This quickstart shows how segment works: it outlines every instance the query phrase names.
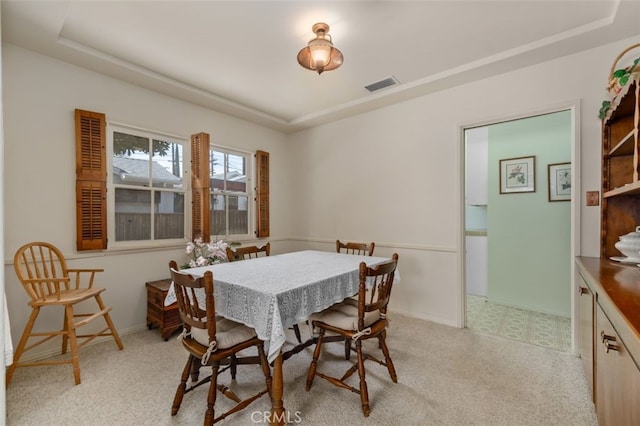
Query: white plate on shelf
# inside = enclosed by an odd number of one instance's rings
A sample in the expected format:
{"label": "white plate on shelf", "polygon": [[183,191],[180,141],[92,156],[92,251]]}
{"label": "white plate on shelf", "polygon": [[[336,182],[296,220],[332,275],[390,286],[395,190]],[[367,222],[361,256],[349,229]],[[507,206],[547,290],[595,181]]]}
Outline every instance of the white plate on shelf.
{"label": "white plate on shelf", "polygon": [[640,258],[617,257],[616,257],[610,257],[611,260],[622,263],[636,264],[640,263]]}

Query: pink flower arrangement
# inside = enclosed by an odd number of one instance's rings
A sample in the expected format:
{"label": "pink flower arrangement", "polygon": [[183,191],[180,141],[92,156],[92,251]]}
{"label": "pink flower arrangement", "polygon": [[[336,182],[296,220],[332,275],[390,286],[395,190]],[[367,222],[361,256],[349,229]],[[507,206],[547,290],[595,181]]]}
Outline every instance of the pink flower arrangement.
{"label": "pink flower arrangement", "polygon": [[219,263],[227,261],[226,251],[227,243],[223,241],[204,243],[201,237],[196,237],[194,240],[187,243],[185,252],[189,257],[188,262],[181,267],[184,268],[191,268],[205,266]]}

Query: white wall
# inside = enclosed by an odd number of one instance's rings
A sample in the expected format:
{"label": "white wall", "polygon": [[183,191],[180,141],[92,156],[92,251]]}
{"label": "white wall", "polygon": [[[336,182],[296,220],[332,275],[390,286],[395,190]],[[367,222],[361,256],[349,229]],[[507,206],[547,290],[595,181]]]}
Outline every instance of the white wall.
{"label": "white wall", "polygon": [[[171,258],[184,259],[184,246],[149,252],[110,252],[79,255],[75,249],[75,152],[74,109],[78,108],[105,113],[108,120],[184,136],[203,131],[210,134],[212,143],[252,151],[260,149],[270,152],[271,204],[271,230],[275,252],[282,251],[288,234],[290,196],[285,136],[278,132],[221,114],[43,56],[10,44],[4,44],[2,51],[4,97],[5,151],[4,211],[5,219],[4,251],[9,258],[21,244],[35,240],[49,241],[58,246],[70,260],[70,267],[98,267],[106,269],[95,285],[106,287],[105,302],[113,307],[112,313],[116,327],[123,331],[145,327],[146,297],[145,282],[168,276],[168,262]],[[13,272],[12,259],[5,259],[6,288],[13,340],[17,343],[29,315],[27,296]],[[61,316],[45,315],[40,321],[61,324]]]}
{"label": "white wall", "polygon": [[[461,282],[462,210],[462,139],[460,127],[497,121],[578,102],[581,106],[580,133],[581,174],[576,180],[576,193],[600,189],[600,121],[597,116],[601,101],[607,98],[605,87],[611,62],[621,50],[638,41],[639,37],[408,101],[400,104],[296,133],[291,138],[290,156],[296,178],[294,189],[297,195],[291,233],[300,240],[312,239],[316,245],[338,238],[376,241],[376,255],[398,251],[402,281],[394,290],[392,308],[415,316],[449,324],[462,324],[462,286]],[[581,242],[576,254],[599,256],[599,207],[585,207],[579,202],[581,221]]]}

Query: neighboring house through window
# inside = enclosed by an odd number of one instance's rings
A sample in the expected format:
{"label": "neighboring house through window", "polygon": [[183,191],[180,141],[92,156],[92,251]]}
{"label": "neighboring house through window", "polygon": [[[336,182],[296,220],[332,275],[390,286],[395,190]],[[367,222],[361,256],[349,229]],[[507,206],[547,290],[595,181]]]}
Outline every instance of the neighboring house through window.
{"label": "neighboring house through window", "polygon": [[108,128],[109,132],[109,145],[111,153],[108,199],[109,210],[115,213],[109,217],[110,240],[117,243],[131,241],[163,241],[175,239],[183,240],[185,236],[186,222],[184,167],[185,167],[184,148],[187,143],[186,139],[124,126],[111,124]]}
{"label": "neighboring house through window", "polygon": [[210,202],[210,230],[212,240],[236,238],[247,238],[251,236],[252,213],[253,187],[251,177],[252,154],[228,149],[217,146],[211,146],[209,154]]}

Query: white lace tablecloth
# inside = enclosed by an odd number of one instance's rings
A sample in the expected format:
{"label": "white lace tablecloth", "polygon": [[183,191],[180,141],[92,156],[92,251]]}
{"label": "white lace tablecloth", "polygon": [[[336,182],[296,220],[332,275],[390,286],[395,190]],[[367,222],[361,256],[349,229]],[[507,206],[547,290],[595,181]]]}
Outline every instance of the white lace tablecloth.
{"label": "white lace tablecloth", "polygon": [[[359,282],[359,265],[363,260],[369,267],[389,260],[388,258],[352,255],[318,251],[301,251],[292,253],[213,265],[182,270],[196,276],[202,276],[207,269],[213,271],[216,312],[224,317],[247,325],[255,329],[258,337],[264,341],[270,363],[276,358],[285,341],[285,330],[294,324],[305,321],[312,313],[320,311],[357,293]],[[172,283],[165,300],[167,306],[176,301]]]}

